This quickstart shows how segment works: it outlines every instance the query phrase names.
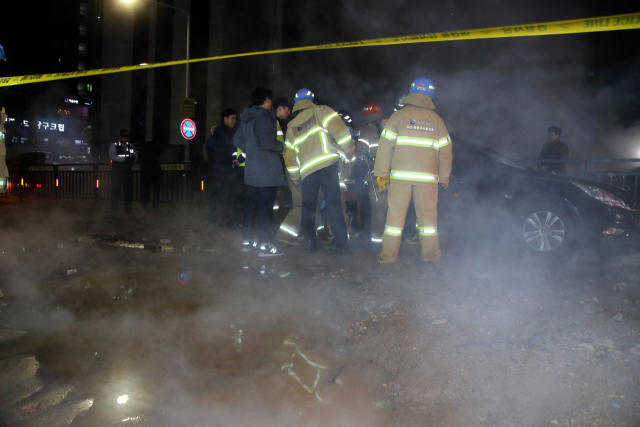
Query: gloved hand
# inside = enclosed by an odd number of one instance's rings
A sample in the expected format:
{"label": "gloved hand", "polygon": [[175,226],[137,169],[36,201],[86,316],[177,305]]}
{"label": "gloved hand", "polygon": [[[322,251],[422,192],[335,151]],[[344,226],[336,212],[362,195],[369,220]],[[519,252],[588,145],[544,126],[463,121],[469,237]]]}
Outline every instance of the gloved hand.
{"label": "gloved hand", "polygon": [[387,186],[390,182],[390,178],[388,177],[381,177],[381,176],[376,178],[376,188],[377,186],[376,192],[380,193],[386,190],[387,190]]}

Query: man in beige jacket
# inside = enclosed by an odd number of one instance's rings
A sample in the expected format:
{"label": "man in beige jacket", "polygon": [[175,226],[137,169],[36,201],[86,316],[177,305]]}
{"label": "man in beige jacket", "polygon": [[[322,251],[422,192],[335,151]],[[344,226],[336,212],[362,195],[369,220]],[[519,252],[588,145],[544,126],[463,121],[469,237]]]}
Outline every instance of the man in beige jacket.
{"label": "man in beige jacket", "polygon": [[351,159],[355,148],[350,131],[337,112],[324,105],[316,106],[314,94],[309,89],[301,89],[296,93],[293,111],[294,118],[289,123],[286,137],[284,157],[286,167],[291,180],[296,185],[302,185],[302,211],[301,230],[306,240],[306,253],[314,253],[317,249],[317,239],[315,227],[316,209],[320,186],[324,194],[334,237],[331,249],[343,255],[351,255],[347,245],[348,235],[341,208],[339,176],[339,158],[338,149]]}
{"label": "man in beige jacket", "polygon": [[391,116],[380,138],[374,172],[376,177],[390,178],[388,201],[389,206],[383,239],[383,248],[377,259],[381,263],[392,263],[397,260],[407,211],[412,198],[415,206],[422,253],[422,260],[426,262],[438,262],[440,257],[437,230],[437,213],[438,183],[444,188],[448,187],[452,164],[452,146],[450,137],[443,121],[435,111],[435,106],[432,99],[435,93],[435,87],[430,79],[421,76],[412,83],[409,95],[401,102],[406,106]]}

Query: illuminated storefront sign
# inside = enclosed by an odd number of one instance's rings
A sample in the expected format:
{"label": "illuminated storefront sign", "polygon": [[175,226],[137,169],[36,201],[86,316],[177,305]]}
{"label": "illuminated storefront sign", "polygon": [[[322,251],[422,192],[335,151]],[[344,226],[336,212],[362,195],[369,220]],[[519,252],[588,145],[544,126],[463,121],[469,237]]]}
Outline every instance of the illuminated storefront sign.
{"label": "illuminated storefront sign", "polygon": [[37,123],[38,125],[38,129],[41,130],[48,130],[55,131],[64,132],[64,128],[65,126],[64,124],[60,124],[45,122],[38,121]]}
{"label": "illuminated storefront sign", "polygon": [[[48,122],[38,121],[36,121],[38,130],[47,130],[52,131],[65,132],[65,124]],[[23,120],[21,124],[24,127],[30,127],[29,121],[27,120]]]}

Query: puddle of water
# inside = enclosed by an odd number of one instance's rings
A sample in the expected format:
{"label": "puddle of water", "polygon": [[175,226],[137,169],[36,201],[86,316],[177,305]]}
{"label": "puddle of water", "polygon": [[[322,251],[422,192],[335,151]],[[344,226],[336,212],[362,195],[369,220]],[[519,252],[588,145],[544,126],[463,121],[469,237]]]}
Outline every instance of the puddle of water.
{"label": "puddle of water", "polygon": [[[240,264],[223,272],[192,261],[192,280],[183,285],[178,278],[179,264],[174,268],[159,260],[154,263],[104,267],[44,282],[38,288],[72,316],[57,327],[49,325],[45,332],[21,337],[21,348],[33,354],[31,366],[40,365],[39,374],[30,376],[32,389],[15,398],[12,404],[40,401],[34,387],[60,380],[73,389],[56,403],[39,408],[36,415],[24,415],[25,426],[42,414],[61,413],[68,424],[93,426],[129,425],[174,426],[178,425],[277,426],[373,426],[389,424],[392,410],[379,384],[385,383],[384,373],[374,365],[349,353],[335,327],[340,315],[328,307],[321,309],[327,318],[312,315],[309,307],[319,301],[286,285],[278,274],[262,277],[259,272],[245,271]],[[8,418],[7,411],[0,411],[0,420]],[[1,389],[0,402],[10,391]],[[0,346],[0,359],[9,351]]]}

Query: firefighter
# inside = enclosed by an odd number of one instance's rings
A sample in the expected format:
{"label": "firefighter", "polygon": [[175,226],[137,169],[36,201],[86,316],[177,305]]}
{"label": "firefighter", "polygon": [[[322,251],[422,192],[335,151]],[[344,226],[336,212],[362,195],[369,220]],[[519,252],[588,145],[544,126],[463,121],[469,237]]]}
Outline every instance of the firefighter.
{"label": "firefighter", "polygon": [[325,105],[315,106],[315,95],[309,89],[301,89],[296,93],[293,111],[294,117],[289,124],[286,136],[286,143],[284,157],[287,170],[294,185],[302,185],[302,211],[301,230],[306,240],[306,253],[317,252],[317,238],[315,226],[315,214],[320,186],[324,194],[334,238],[330,248],[342,255],[352,254],[347,245],[348,235],[341,209],[339,171],[339,151],[343,152],[349,159],[353,158],[355,148],[350,131],[344,123],[337,112]]}
{"label": "firefighter", "polygon": [[124,129],[120,131],[119,138],[110,145],[109,150],[109,155],[111,162],[111,196],[112,212],[116,213],[121,187],[122,189],[125,207],[125,213],[132,214],[133,187],[133,180],[132,165],[137,161],[138,157],[133,145],[130,142],[130,134],[129,130]]}
{"label": "firefighter", "polygon": [[[372,173],[373,165],[377,152],[380,135],[383,129],[382,120],[382,111],[378,104],[374,103],[367,103],[362,110],[363,127],[358,132],[358,140],[369,147],[368,156],[367,171]],[[374,248],[379,250],[379,246],[382,242],[382,236],[386,219],[387,211],[387,192],[376,187],[376,185],[369,185],[369,193],[371,220],[370,225],[370,238]],[[372,174],[368,173],[370,182],[373,180]]]}
{"label": "firefighter", "polygon": [[6,136],[6,130],[4,126],[7,116],[4,107],[0,107],[0,193],[5,193],[7,189],[9,176],[9,172],[6,163],[6,147],[5,142]]}
{"label": "firefighter", "polygon": [[[369,145],[359,140],[353,124],[353,119],[348,110],[339,110],[338,113],[341,117],[349,129],[356,147],[353,159],[349,160],[345,157],[341,156],[341,184],[343,209],[349,230],[350,236],[364,238],[368,240],[371,238],[371,204],[369,198],[369,187],[367,179],[368,171],[367,160],[366,156],[369,150]],[[346,209],[346,192],[355,193],[360,203],[361,222],[362,221],[360,233],[354,233],[350,226]]]}
{"label": "firefighter", "polygon": [[377,258],[379,263],[394,263],[397,259],[408,207],[413,197],[417,218],[419,237],[422,248],[421,256],[423,261],[437,263],[440,257],[437,229],[437,211],[438,185],[447,188],[452,165],[452,146],[450,137],[443,121],[435,111],[433,100],[436,90],[432,81],[426,77],[420,77],[413,82],[409,93],[401,103],[406,106],[391,116],[380,138],[374,173],[380,183],[390,179],[388,199],[388,211],[384,234],[382,251]]}

